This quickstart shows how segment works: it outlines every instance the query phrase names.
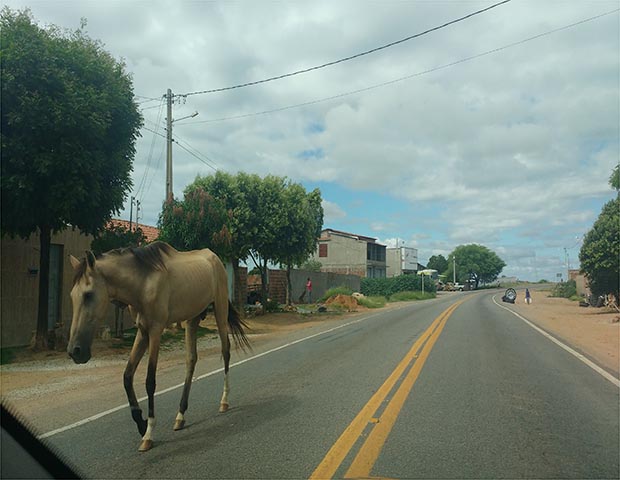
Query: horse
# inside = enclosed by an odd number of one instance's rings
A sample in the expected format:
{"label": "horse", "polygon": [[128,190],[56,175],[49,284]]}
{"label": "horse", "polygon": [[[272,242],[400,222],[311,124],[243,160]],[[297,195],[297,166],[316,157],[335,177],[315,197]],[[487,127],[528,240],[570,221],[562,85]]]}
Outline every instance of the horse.
{"label": "horse", "polygon": [[[138,451],[145,452],[152,448],[155,423],[154,402],[157,363],[162,332],[168,326],[185,320],[186,376],[174,430],[183,430],[194,369],[197,361],[197,329],[209,306],[213,303],[224,363],[224,385],[219,410],[220,414],[228,410],[230,346],[229,329],[237,347],[244,349],[251,346],[244,330],[247,326],[240,318],[229,300],[226,271],[220,259],[209,249],[181,252],[166,243],[158,241],[143,247],[115,249],[96,257],[92,252],[86,250],[86,256],[80,260],[70,255],[70,261],[74,270],[73,286],[71,293],[73,312],[67,352],[76,364],[87,363],[91,357],[91,347],[97,324],[105,316],[111,300],[128,306],[138,328],[123,378],[132,417],[142,438]],[[133,386],[134,374],[148,347],[149,352],[146,385],[148,397],[148,420],[144,420]]]}

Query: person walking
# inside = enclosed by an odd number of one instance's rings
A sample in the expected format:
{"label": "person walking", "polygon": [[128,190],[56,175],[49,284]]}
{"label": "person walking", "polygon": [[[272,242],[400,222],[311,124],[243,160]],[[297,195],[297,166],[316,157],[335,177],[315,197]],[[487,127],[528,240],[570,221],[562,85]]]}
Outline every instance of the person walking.
{"label": "person walking", "polygon": [[307,278],[306,287],[306,291],[307,295],[308,303],[312,303],[312,282],[310,278],[310,277]]}
{"label": "person walking", "polygon": [[525,303],[527,304],[531,304],[532,302],[531,295],[528,288],[526,288],[525,293]]}

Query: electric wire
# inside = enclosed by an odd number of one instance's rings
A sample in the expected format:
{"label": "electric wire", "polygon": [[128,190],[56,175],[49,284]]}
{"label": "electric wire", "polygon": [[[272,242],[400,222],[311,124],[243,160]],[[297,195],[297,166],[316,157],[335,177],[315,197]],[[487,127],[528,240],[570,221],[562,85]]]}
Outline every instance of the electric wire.
{"label": "electric wire", "polygon": [[[152,161],[152,157],[156,138],[155,135],[152,138],[147,159],[147,163],[141,180],[135,194],[136,197],[140,196],[141,201],[144,195],[143,189],[146,185],[148,174]],[[156,122],[157,128],[160,122],[163,111],[164,102],[164,98],[161,98],[159,109]],[[157,134],[159,132],[146,128],[148,127],[142,127]]]}
{"label": "electric wire", "polygon": [[178,135],[174,134],[174,141],[183,149],[183,144],[197,155],[202,157],[206,162],[211,164],[210,166],[216,170],[217,170],[217,163],[207,155],[201,152],[195,148],[191,146],[188,142],[182,139]]}
{"label": "electric wire", "polygon": [[324,68],[348,61],[386,49],[422,36],[447,27],[475,16],[507,3],[512,0],[504,0],[485,8],[464,16],[416,34],[404,38],[363,52],[315,66],[280,75],[261,80],[244,83],[231,86],[192,92],[183,94],[175,94],[175,96],[182,97],[219,92],[257,85],[298,75],[306,73]]}
{"label": "electric wire", "polygon": [[[177,144],[181,148],[190,154],[215,171],[217,171],[217,167],[208,162],[209,161],[216,165],[216,162],[215,162],[207,156],[194,148],[186,142],[182,140],[180,141],[187,145],[187,147],[181,143],[176,135],[174,139],[173,137],[173,142]],[[164,138],[166,138],[166,136],[155,131],[147,127],[142,127],[151,132]],[[206,160],[200,157],[203,156],[209,160]],[[194,150],[194,152],[190,150],[190,148]]]}
{"label": "electric wire", "polygon": [[190,122],[181,122],[177,126],[220,122],[270,114],[285,111],[291,109],[309,106],[369,91],[387,86],[454,66],[495,53],[547,36],[603,17],[620,11],[619,8],[567,25],[512,43],[458,60],[416,73],[359,89],[305,102],[272,109],[237,115]]}

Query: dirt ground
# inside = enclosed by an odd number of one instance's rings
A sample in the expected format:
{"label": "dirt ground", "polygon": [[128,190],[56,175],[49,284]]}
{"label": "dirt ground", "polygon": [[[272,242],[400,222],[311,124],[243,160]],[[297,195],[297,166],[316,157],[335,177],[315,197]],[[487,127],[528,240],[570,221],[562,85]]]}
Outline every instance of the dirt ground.
{"label": "dirt ground", "polygon": [[[18,354],[13,363],[0,366],[0,397],[18,409],[20,413],[31,419],[39,431],[44,432],[99,412],[102,405],[114,406],[124,402],[125,396],[121,381],[130,346],[114,339],[104,341],[98,339],[93,346],[93,357],[86,365],[76,365],[68,359],[65,352],[45,352],[33,353],[27,350]],[[542,328],[583,353],[616,376],[620,374],[620,323],[614,322],[618,315],[605,309],[579,307],[577,302],[549,297],[547,291],[532,291],[532,304],[524,305],[524,290],[518,290],[517,304],[509,306]],[[360,307],[357,312],[311,315],[288,313],[269,314],[247,319],[252,343],[257,345],[293,331],[351,316],[361,315],[366,309]],[[158,368],[158,391],[180,383],[183,376],[185,352],[182,340],[162,348]],[[219,338],[215,332],[215,318],[209,317],[200,325],[214,330],[199,339],[199,361],[195,375],[200,375],[221,366]],[[63,397],[64,412],[71,412],[71,417],[60,418],[49,413],[50,406],[56,403],[50,399],[56,396]],[[141,383],[147,372],[144,360],[136,373],[136,390],[140,396],[143,391]],[[83,398],[92,398],[96,391],[97,405],[85,402]],[[387,304],[386,309],[398,304]]]}
{"label": "dirt ground", "polygon": [[578,302],[562,298],[549,297],[550,291],[542,291],[530,290],[532,297],[532,304],[524,304],[524,290],[517,290],[517,302],[510,307],[528,319],[560,340],[584,354],[596,363],[618,377],[620,373],[620,324],[617,320],[620,314],[607,308],[579,307]]}

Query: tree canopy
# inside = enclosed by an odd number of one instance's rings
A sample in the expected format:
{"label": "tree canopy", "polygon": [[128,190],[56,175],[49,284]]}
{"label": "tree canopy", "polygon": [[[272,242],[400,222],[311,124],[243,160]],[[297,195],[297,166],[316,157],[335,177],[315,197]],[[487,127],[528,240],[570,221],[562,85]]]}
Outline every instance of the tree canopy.
{"label": "tree canopy", "polygon": [[81,28],[71,33],[54,26],[42,28],[35,21],[28,10],[14,11],[5,6],[0,13],[1,164],[0,177],[2,212],[0,225],[2,234],[17,235],[26,238],[38,231],[40,235],[40,261],[39,294],[36,346],[42,347],[46,345],[49,274],[49,257],[51,233],[71,225],[86,233],[96,234],[121,207],[132,182],[130,175],[142,118],[134,101],[132,80],[123,63],[117,61],[105,50],[100,42],[90,39]]}
{"label": "tree canopy", "polygon": [[455,256],[456,258],[456,280],[463,283],[473,279],[476,289],[480,282],[486,283],[494,281],[502,271],[506,264],[497,254],[485,246],[476,244],[470,244],[468,245],[460,245],[450,254],[448,260],[447,279],[450,280],[453,278]]}
{"label": "tree canopy", "polygon": [[613,294],[618,300],[620,289],[620,200],[617,198],[608,202],[603,208],[598,218],[585,236],[579,255],[581,269],[588,279],[590,290],[595,296]]}
{"label": "tree canopy", "polygon": [[448,261],[443,255],[439,254],[440,255],[434,255],[430,257],[426,268],[437,270],[442,275],[448,268]]}
{"label": "tree canopy", "polygon": [[304,262],[316,248],[323,220],[320,191],[316,189],[308,194],[303,186],[282,177],[271,175],[262,178],[255,174],[239,173],[235,176],[222,172],[217,172],[213,175],[198,177],[185,189],[183,201],[173,200],[165,204],[159,220],[160,238],[181,249],[212,248],[219,256],[232,262],[237,283],[239,262],[251,258],[261,273],[264,297],[266,296],[268,263],[280,264],[289,269]]}
{"label": "tree canopy", "polygon": [[136,247],[146,243],[146,238],[142,230],[138,228],[131,230],[122,225],[108,225],[96,235],[91,244],[91,248],[94,254],[97,255],[117,248]]}
{"label": "tree canopy", "polygon": [[14,12],[5,7],[0,14],[1,36],[0,49],[2,61],[1,76],[1,95],[2,159],[1,176],[2,198],[2,232],[27,237],[42,226],[58,232],[70,224],[84,232],[94,234],[104,226],[113,213],[118,213],[132,184],[130,175],[142,118],[134,101],[132,81],[123,63],[117,61],[104,50],[100,42],[90,39],[83,30],[68,32],[54,26],[43,28],[38,26],[28,11]]}

